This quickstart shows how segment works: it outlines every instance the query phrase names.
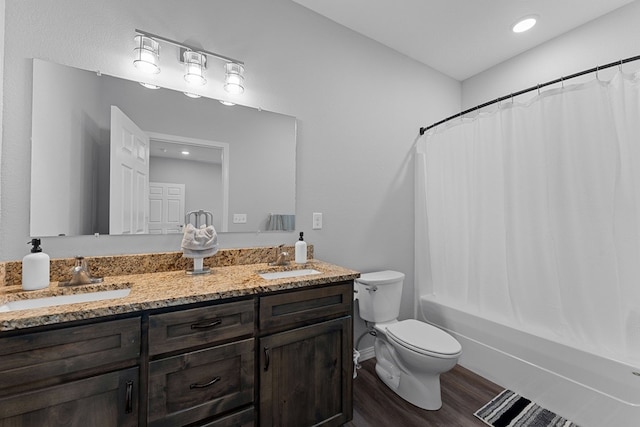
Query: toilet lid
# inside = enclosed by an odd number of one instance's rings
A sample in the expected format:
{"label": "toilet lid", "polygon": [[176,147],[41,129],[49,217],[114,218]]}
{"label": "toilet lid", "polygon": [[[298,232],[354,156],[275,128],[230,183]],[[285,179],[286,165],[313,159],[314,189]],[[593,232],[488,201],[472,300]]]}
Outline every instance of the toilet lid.
{"label": "toilet lid", "polygon": [[404,279],[405,275],[399,272],[388,270],[383,271],[375,272],[361,274],[361,276],[355,281],[368,285],[382,285],[396,282],[400,280]]}
{"label": "toilet lid", "polygon": [[436,327],[414,319],[408,319],[388,326],[387,331],[388,335],[400,344],[406,347],[419,352],[447,355],[453,355],[461,352],[462,348],[459,342],[446,332]]}

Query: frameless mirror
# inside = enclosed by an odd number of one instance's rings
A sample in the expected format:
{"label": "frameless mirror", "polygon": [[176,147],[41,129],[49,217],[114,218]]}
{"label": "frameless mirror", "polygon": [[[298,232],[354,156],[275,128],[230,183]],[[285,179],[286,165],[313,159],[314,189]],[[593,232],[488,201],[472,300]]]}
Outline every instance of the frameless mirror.
{"label": "frameless mirror", "polygon": [[188,212],[202,210],[213,212],[213,224],[218,232],[248,232],[290,229],[295,217],[295,175],[296,121],[294,117],[243,106],[226,106],[214,99],[186,97],[183,93],[167,89],[150,90],[136,82],[34,59],[33,68],[31,197],[30,233],[33,237],[108,234],[180,233]]}

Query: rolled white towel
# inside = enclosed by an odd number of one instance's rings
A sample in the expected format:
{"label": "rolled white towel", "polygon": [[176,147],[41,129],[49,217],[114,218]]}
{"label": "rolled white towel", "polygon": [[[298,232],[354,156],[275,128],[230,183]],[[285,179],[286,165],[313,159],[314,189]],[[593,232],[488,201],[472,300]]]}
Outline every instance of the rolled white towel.
{"label": "rolled white towel", "polygon": [[196,228],[191,224],[186,224],[181,246],[183,251],[183,256],[187,258],[198,258],[212,256],[218,251],[217,234],[214,227],[212,225]]}

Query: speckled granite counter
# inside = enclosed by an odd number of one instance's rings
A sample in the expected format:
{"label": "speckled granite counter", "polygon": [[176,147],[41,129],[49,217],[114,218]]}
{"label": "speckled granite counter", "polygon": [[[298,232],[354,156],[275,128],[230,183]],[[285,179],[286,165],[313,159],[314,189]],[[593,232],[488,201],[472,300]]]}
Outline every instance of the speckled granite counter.
{"label": "speckled granite counter", "polygon": [[[0,289],[0,304],[21,299],[41,298],[83,291],[107,290],[130,287],[131,291],[127,297],[86,303],[80,303],[0,313],[0,331],[6,331],[120,314],[200,302],[253,295],[282,290],[319,285],[354,279],[360,276],[358,272],[317,260],[311,259],[305,266],[292,264],[284,267],[272,267],[265,263],[252,263],[212,267],[209,275],[187,275],[184,270],[174,271],[159,271],[131,274],[104,275],[104,283],[97,285],[86,285],[78,287],[58,287],[58,282],[52,282],[49,288],[43,290],[24,292],[18,284],[8,283]],[[266,280],[258,274],[264,272],[301,268],[312,268],[318,270],[320,274],[288,278]]]}

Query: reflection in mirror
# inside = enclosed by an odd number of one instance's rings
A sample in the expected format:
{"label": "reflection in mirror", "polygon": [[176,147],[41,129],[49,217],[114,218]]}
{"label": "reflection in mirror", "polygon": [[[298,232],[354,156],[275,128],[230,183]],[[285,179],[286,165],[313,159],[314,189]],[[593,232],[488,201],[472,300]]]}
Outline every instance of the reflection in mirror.
{"label": "reflection in mirror", "polygon": [[[295,148],[296,126],[294,117],[241,106],[228,107],[208,98],[191,99],[179,92],[166,89],[149,90],[134,82],[34,59],[33,74],[32,155],[30,232],[32,236],[169,233],[180,233],[185,211],[203,209],[213,212],[217,232],[250,232],[273,229],[274,218],[293,218],[295,207]],[[122,152],[128,152],[129,159],[122,159]],[[246,218],[245,222],[232,220]]]}
{"label": "reflection in mirror", "polygon": [[220,213],[214,216],[213,225],[218,232],[226,232],[228,217],[228,158],[229,144],[154,133],[149,133],[150,140],[149,183],[149,233],[160,234],[181,233],[185,220],[185,213],[202,209],[206,211]]}

